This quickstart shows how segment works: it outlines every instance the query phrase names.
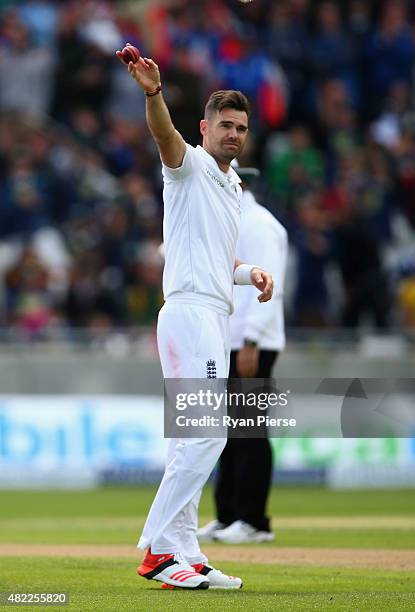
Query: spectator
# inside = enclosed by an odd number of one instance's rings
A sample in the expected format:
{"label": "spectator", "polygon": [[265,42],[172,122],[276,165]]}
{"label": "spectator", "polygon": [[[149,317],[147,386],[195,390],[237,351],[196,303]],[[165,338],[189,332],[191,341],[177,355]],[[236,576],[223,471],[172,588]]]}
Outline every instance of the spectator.
{"label": "spectator", "polygon": [[392,151],[397,145],[405,123],[411,120],[411,95],[408,83],[400,82],[396,82],[391,87],[386,100],[383,112],[376,121],[371,125],[371,134],[375,141]]}
{"label": "spectator", "polygon": [[331,0],[325,0],[316,8],[316,31],[309,44],[309,49],[312,73],[314,77],[314,86],[318,89],[318,84],[330,79],[341,81],[347,89],[350,99],[356,103],[358,96],[358,87],[356,65],[356,57],[352,39],[347,33],[343,25],[339,6]]}
{"label": "spectator", "polygon": [[[35,116],[49,112],[50,108],[54,62],[51,49],[46,47],[34,47],[28,29],[17,18],[12,15],[6,18],[6,22],[3,26],[4,37],[0,44],[0,111],[16,111]],[[13,77],[11,79],[11,66]]]}
{"label": "spectator", "polygon": [[59,59],[56,72],[54,102],[54,115],[65,121],[69,112],[81,106],[88,108],[99,114],[103,111],[110,87],[110,62],[107,54],[93,37],[82,36],[83,15],[80,4],[72,3],[62,8],[58,29],[57,52]]}
{"label": "spectator", "polygon": [[385,247],[389,244],[392,238],[392,220],[397,205],[396,198],[396,193],[391,164],[386,152],[381,146],[366,146],[366,165],[367,173],[363,184],[359,192],[359,199],[361,203],[360,209],[365,220],[369,225],[376,240]]}
{"label": "spectator", "polygon": [[161,214],[160,205],[156,198],[154,191],[148,180],[142,176],[132,173],[124,176],[123,180],[124,194],[127,204],[132,209],[133,221],[138,238],[150,238],[161,237]]}
{"label": "spectator", "polygon": [[402,277],[398,285],[398,306],[399,306],[402,318],[402,322],[405,327],[409,329],[415,329],[415,263],[412,257],[412,261],[408,262],[402,271]]}
{"label": "spectator", "polygon": [[398,201],[403,212],[411,227],[415,230],[415,131],[414,126],[409,126],[404,131],[400,138],[394,153],[394,159],[396,166],[398,189]]}
{"label": "spectator", "polygon": [[343,208],[337,216],[334,232],[335,248],[335,257],[339,266],[345,290],[345,302],[341,319],[342,326],[354,329],[367,322],[363,317],[370,317],[371,322],[376,328],[381,330],[388,327],[391,303],[388,282],[382,262],[379,244],[370,228],[359,211],[359,202],[355,199],[348,208]]}
{"label": "spectator", "polygon": [[340,160],[343,156],[355,153],[360,145],[360,134],[358,127],[356,113],[352,105],[346,88],[343,82],[338,80],[328,80],[322,84],[319,93],[317,111],[317,117],[315,123],[316,140],[317,144],[325,152],[326,168],[326,184],[331,184],[337,171]]}
{"label": "spectator", "polygon": [[412,81],[413,64],[415,57],[415,47],[413,33],[408,23],[408,13],[404,2],[400,0],[388,0],[384,6],[378,26],[373,34],[368,40],[365,51],[367,63],[366,70],[367,94],[367,102],[372,112],[377,113],[381,108],[381,103],[390,90],[391,86],[398,81],[410,85]]}
{"label": "spectator", "polygon": [[24,235],[29,236],[41,228],[49,224],[47,212],[46,197],[39,175],[34,167],[33,160],[28,150],[22,148],[14,151],[9,163],[9,173],[0,190],[0,199],[2,203],[0,211],[0,237],[4,238],[14,236]]}
{"label": "spectator", "polygon": [[107,100],[105,106],[105,112],[112,120],[121,119],[139,124],[145,122],[145,102],[144,97],[137,96],[137,86],[128,73],[119,62],[113,62],[110,68],[109,77],[109,91]]}
{"label": "spectator", "polygon": [[91,327],[98,318],[102,318],[109,323],[110,327],[116,325],[122,325],[125,320],[124,315],[125,311],[124,296],[120,291],[119,278],[114,278],[112,274],[105,270],[101,253],[98,248],[93,248],[79,255],[72,271],[68,292],[60,306],[63,317],[75,328],[84,327]]}
{"label": "spectator", "polygon": [[292,189],[294,188],[299,176],[303,177],[303,182],[310,187],[320,185],[323,178],[323,161],[319,152],[313,145],[311,135],[307,128],[301,125],[295,125],[289,130],[286,146],[278,150],[278,148],[268,157],[267,178],[268,184],[272,192],[277,195],[288,198]]}
{"label": "spectator", "polygon": [[276,3],[272,3],[270,24],[268,30],[268,48],[271,58],[276,62],[280,64],[288,80],[290,92],[290,118],[295,121],[305,119],[307,114],[305,100],[308,84],[309,71],[308,46],[309,34],[305,23],[296,17],[291,3],[288,0]]}
{"label": "spectator", "polygon": [[5,279],[7,322],[9,326],[14,326],[29,338],[40,338],[57,318],[51,293],[48,289],[49,279],[47,268],[43,265],[31,247],[26,247],[17,263],[7,273]]}
{"label": "spectator", "polygon": [[234,57],[220,59],[219,69],[220,79],[220,86],[226,89],[243,90],[246,95],[255,102],[255,106],[258,110],[260,123],[259,127],[276,128],[284,119],[287,111],[288,93],[286,79],[279,65],[270,61],[265,52],[255,45],[255,41],[252,35],[247,35],[235,39]]}
{"label": "spectator", "polygon": [[176,129],[182,134],[185,141],[194,146],[200,143],[200,133],[198,128],[200,117],[200,109],[202,105],[203,91],[204,85],[201,77],[192,66],[191,53],[186,47],[178,47],[175,51],[173,60],[170,65],[164,76],[166,101],[169,107]]}
{"label": "spectator", "polygon": [[327,267],[332,253],[332,245],[328,221],[321,204],[319,193],[315,193],[306,196],[298,201],[297,208],[298,227],[294,233],[293,238],[297,253],[296,285],[295,289],[294,302],[293,325],[300,327],[326,327],[329,323],[329,295],[326,274]]}
{"label": "spectator", "polygon": [[35,44],[41,46],[50,47],[54,46],[57,28],[57,24],[58,8],[55,3],[49,0],[26,0],[19,10],[20,17],[22,21],[30,31]]}
{"label": "spectator", "polygon": [[156,240],[149,240],[143,241],[136,251],[135,257],[131,263],[130,268],[130,277],[127,294],[129,318],[129,324],[135,324],[146,325],[155,323],[154,313],[159,311],[163,303],[163,296],[161,286],[164,261],[163,257],[159,251],[160,239]]}

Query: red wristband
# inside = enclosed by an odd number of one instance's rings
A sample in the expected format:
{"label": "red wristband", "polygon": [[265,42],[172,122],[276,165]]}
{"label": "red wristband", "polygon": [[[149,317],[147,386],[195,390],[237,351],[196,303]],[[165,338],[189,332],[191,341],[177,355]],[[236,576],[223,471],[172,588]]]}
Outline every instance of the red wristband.
{"label": "red wristband", "polygon": [[156,95],[160,93],[162,89],[161,85],[160,85],[152,92],[145,92],[145,94],[147,97],[151,97]]}

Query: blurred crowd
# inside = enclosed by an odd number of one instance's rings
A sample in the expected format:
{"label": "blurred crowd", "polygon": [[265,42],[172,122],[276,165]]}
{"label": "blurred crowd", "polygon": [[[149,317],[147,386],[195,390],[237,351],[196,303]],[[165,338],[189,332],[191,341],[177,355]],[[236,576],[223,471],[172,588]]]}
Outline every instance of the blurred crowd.
{"label": "blurred crowd", "polygon": [[162,301],[161,282],[163,261],[158,248],[162,238],[161,172],[157,153],[145,125],[145,98],[113,53],[129,41],[158,62],[161,69],[164,94],[177,128],[191,145],[200,143],[198,127],[205,100],[213,89],[238,88],[249,96],[253,106],[249,139],[241,163],[259,166],[262,175],[255,189],[259,199],[287,226],[291,245],[287,308],[287,323],[297,327],[415,328],[415,112],[414,108],[415,6],[402,0],[337,2],[330,0],[258,0],[244,5],[236,0],[119,0],[0,0],[0,325],[32,338],[46,338],[78,326],[103,333],[119,327],[154,324]]}

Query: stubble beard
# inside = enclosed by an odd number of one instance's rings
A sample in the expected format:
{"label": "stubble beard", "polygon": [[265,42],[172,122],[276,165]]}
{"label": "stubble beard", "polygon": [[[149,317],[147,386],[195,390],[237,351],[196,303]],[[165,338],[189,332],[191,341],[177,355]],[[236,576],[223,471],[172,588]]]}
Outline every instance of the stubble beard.
{"label": "stubble beard", "polygon": [[232,151],[225,148],[226,145],[220,144],[214,149],[210,149],[207,145],[206,149],[219,164],[229,165],[233,159],[237,158],[241,152],[243,148],[243,144],[235,143],[237,145]]}
{"label": "stubble beard", "polygon": [[225,146],[221,146],[220,153],[221,159],[219,160],[223,163],[230,164],[233,159],[237,157],[240,153],[242,149],[242,145],[238,144],[237,145],[232,151],[225,150]]}

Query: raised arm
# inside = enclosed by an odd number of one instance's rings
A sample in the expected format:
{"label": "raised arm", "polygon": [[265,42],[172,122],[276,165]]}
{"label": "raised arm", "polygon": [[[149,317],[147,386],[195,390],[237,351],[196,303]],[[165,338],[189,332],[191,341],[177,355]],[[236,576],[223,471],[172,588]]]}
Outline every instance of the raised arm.
{"label": "raised arm", "polygon": [[[140,57],[136,63],[129,62],[128,66],[128,70],[131,75],[141,87],[146,95],[146,116],[149,129],[157,146],[162,160],[165,165],[171,168],[181,167],[186,149],[186,145],[181,135],[175,128],[172,122],[169,111],[163,97],[161,90],[161,79],[159,69],[157,65],[152,59]],[[120,50],[115,53],[122,63],[125,64]]]}

